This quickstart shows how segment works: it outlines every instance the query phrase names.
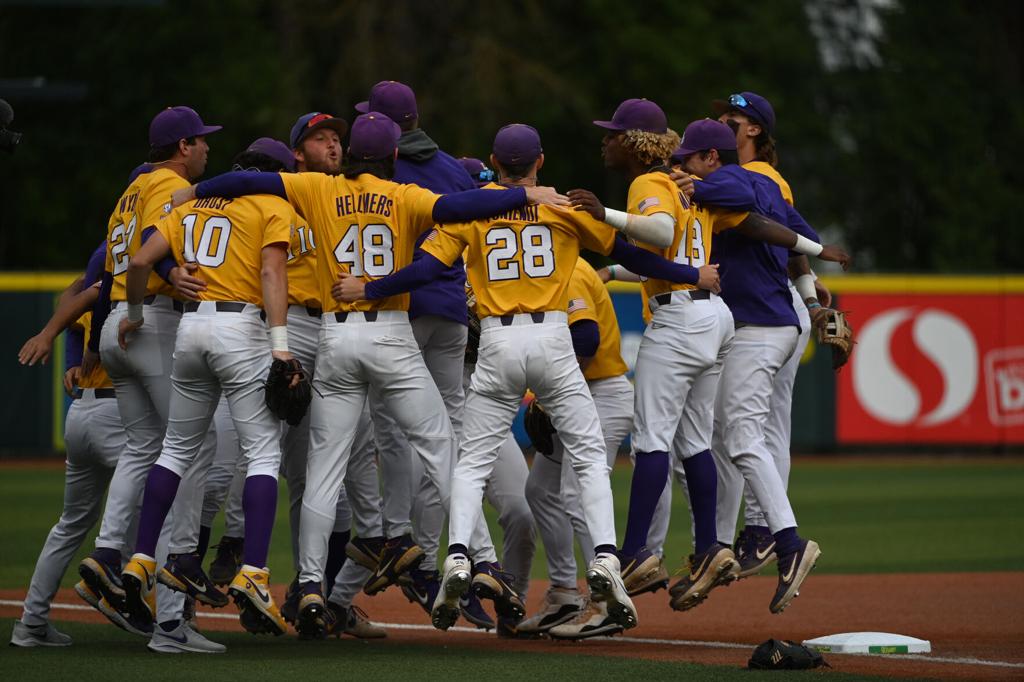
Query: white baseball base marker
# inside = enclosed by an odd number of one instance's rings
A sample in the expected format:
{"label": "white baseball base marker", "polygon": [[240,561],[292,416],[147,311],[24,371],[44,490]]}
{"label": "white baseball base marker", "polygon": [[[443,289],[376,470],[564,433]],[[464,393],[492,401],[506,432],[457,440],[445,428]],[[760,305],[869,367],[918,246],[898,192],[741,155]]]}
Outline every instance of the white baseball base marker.
{"label": "white baseball base marker", "polygon": [[804,641],[803,645],[828,653],[869,654],[900,654],[931,653],[931,646],[930,641],[897,634],[876,632],[852,632],[829,635]]}

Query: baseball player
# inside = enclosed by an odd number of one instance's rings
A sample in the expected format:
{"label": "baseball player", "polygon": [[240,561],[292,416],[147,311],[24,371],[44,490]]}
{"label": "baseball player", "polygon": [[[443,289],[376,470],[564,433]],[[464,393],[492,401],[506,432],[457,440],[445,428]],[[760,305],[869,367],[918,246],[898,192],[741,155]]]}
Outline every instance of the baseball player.
{"label": "baseball player", "polygon": [[[177,334],[171,380],[174,388],[163,450],[147,477],[135,553],[122,573],[127,607],[139,621],[155,616],[154,593],[157,577],[156,544],[160,529],[176,495],[183,473],[194,463],[222,391],[226,396],[248,470],[242,499],[245,518],[244,564],[228,589],[240,608],[242,625],[251,631],[283,634],[286,627],[269,592],[269,570],[265,567],[276,507],[278,470],[280,466],[280,425],[264,400],[264,383],[272,358],[287,362],[294,359],[288,349],[286,257],[293,227],[291,207],[276,197],[257,197],[232,200],[216,198],[194,201],[174,209],[158,224],[158,232],[137,252],[127,270],[126,297],[130,307],[119,324],[118,339],[123,348],[132,346],[138,329],[145,329],[141,302],[153,262],[167,254],[198,265],[197,273],[207,284],[198,301],[188,303]],[[197,560],[187,562],[178,557],[160,569],[160,579],[212,606],[227,602],[206,577]],[[237,157],[235,164],[255,171],[276,172],[291,161],[291,153],[284,144],[263,138]],[[180,626],[170,631],[161,622],[150,644],[151,650],[166,646],[206,652],[223,652],[224,646],[194,639],[192,631]],[[269,345],[263,319],[263,307],[269,330]]]}
{"label": "baseball player", "polygon": [[[800,324],[800,334],[794,352],[775,376],[768,417],[764,423],[765,446],[772,455],[784,486],[788,486],[790,463],[791,416],[793,387],[798,369],[810,337],[811,319],[810,311],[831,305],[831,295],[811,272],[790,277],[789,287],[793,306]],[[786,203],[793,205],[793,195],[789,185],[776,169],[777,159],[773,135],[776,121],[774,110],[768,100],[754,92],[743,92],[711,103],[720,120],[736,130],[738,160],[746,169],[766,175],[777,184]],[[756,574],[776,560],[773,538],[764,515],[748,487],[744,488],[745,524],[736,541],[736,554],[740,567],[739,578]],[[720,524],[729,518],[719,506]]]}
{"label": "baseball player", "polygon": [[[57,630],[49,621],[50,606],[69,563],[100,515],[102,501],[125,440],[112,384],[101,366],[84,376],[81,372],[81,358],[92,313],[86,312],[75,324],[67,328],[64,387],[73,400],[65,420],[66,463],[64,505],[60,518],[48,535],[39,556],[28,588],[21,619],[15,622],[11,638],[11,645],[22,647],[72,645],[71,637]],[[78,309],[89,308],[99,293],[97,284],[102,273],[106,246],[102,242],[90,259],[85,275],[74,283],[73,288],[81,288],[81,295],[70,292],[41,333],[33,338],[41,342],[66,325],[66,303],[77,296]],[[76,586],[76,591],[99,610],[115,614],[110,604],[101,604],[103,597],[81,580]],[[34,354],[23,361],[32,365],[37,358]],[[48,344],[44,357],[49,355]]]}
{"label": "baseball player", "polygon": [[[510,193],[474,190],[442,197],[413,185],[400,185],[390,182],[400,129],[385,115],[373,111],[355,119],[350,140],[349,163],[342,178],[313,173],[282,175],[232,173],[196,186],[195,195],[232,196],[248,193],[268,193],[287,197],[317,229],[320,244],[334,244],[329,256],[317,259],[324,313],[314,385],[316,389],[310,414],[310,445],[301,525],[301,598],[298,627],[308,637],[324,635],[322,586],[327,540],[334,520],[334,506],[347,465],[354,433],[368,390],[377,391],[399,424],[447,506],[455,444],[452,428],[436,386],[426,369],[408,322],[406,296],[353,305],[333,301],[332,285],[342,274],[354,273],[353,278],[381,277],[411,261],[415,239],[434,223],[502,213],[532,200],[555,201],[561,199],[551,188],[531,188]],[[414,567],[421,554],[398,556],[385,568],[395,576]],[[488,537],[482,517],[475,531],[480,538]]]}
{"label": "baseball player", "polygon": [[[431,232],[424,243],[424,257],[412,266],[368,285],[352,276],[341,281],[344,300],[385,299],[430,280],[466,252],[467,274],[476,297],[482,330],[478,361],[467,400],[461,454],[455,468],[449,529],[450,544],[439,592],[432,611],[432,623],[445,630],[459,617],[458,600],[472,585],[479,595],[494,599],[499,615],[522,616],[522,604],[506,585],[483,572],[472,575],[467,547],[472,531],[482,517],[481,504],[484,487],[522,396],[529,385],[547,407],[580,479],[584,511],[597,554],[586,573],[594,600],[607,601],[609,616],[625,627],[636,626],[636,612],[622,584],[615,549],[614,517],[606,462],[597,414],[574,354],[566,318],[566,289],[581,245],[629,262],[647,274],[658,274],[674,279],[698,281],[698,271],[648,255],[616,238],[614,230],[580,212],[542,206],[507,211],[483,221],[444,226]],[[498,131],[491,160],[508,186],[533,186],[543,159],[538,133],[530,126],[515,123]]]}
{"label": "baseball player", "polygon": [[495,181],[497,177],[493,170],[486,166],[484,162],[478,159],[471,157],[461,157],[457,160],[463,168],[470,176],[478,187],[483,187]]}
{"label": "baseball player", "polygon": [[[594,549],[582,513],[578,478],[564,455],[564,449],[556,432],[550,454],[536,453],[527,483],[526,494],[544,544],[551,585],[538,612],[518,626],[521,633],[543,633],[576,618],[582,610],[590,612],[571,628],[562,627],[552,636],[588,636],[607,635],[621,631],[622,627],[609,619],[603,603],[584,600],[577,590],[577,571],[574,548],[574,534],[580,545],[584,562],[589,563],[593,559]],[[628,369],[621,356],[619,329],[610,297],[593,268],[579,257],[570,279],[568,291],[568,320],[575,353],[578,357],[599,417],[604,440],[607,466],[611,472],[620,446],[631,428],[633,409],[633,387],[626,375]]]}
{"label": "baseball player", "polygon": [[[173,297],[174,289],[155,274],[150,277],[143,303],[149,308],[149,323],[128,352],[121,348],[116,339],[118,325],[125,312],[125,274],[131,259],[160,217],[170,209],[170,194],[204,172],[208,149],[205,137],[221,128],[205,125],[193,109],[178,106],[163,110],[152,120],[149,133],[150,149],[148,166],[138,168],[114,208],[108,224],[106,264],[100,296],[94,309],[88,348],[83,357],[83,372],[87,374],[95,363],[97,350],[102,351],[103,363],[115,387],[120,415],[127,435],[126,446],[112,478],[95,550],[79,564],[79,573],[93,591],[102,595],[119,614],[114,624],[148,637],[153,625],[147,620],[135,622],[131,614],[123,613],[124,592],[120,582],[121,556],[130,522],[135,518],[145,475],[158,454],[165,429],[170,393],[170,360],[183,302]],[[175,516],[181,529],[190,527],[193,515],[198,526],[199,503],[191,504],[191,497],[202,489],[202,482],[189,475]],[[169,596],[160,601],[163,617],[169,621],[179,618],[183,599]],[[212,457],[215,444],[212,431],[202,457]]]}

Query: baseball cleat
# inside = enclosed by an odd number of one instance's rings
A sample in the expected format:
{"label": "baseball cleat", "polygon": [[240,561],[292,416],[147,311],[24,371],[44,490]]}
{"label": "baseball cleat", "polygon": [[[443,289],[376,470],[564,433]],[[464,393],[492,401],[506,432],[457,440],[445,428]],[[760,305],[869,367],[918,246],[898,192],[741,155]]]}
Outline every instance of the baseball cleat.
{"label": "baseball cleat", "polygon": [[454,554],[446,558],[443,567],[443,575],[437,596],[431,608],[431,620],[434,627],[443,630],[447,630],[458,620],[460,613],[459,604],[460,598],[468,592],[471,586],[472,578],[472,569],[470,561],[464,554]]}
{"label": "baseball cleat", "polygon": [[176,654],[181,653],[223,653],[227,650],[224,645],[211,641],[184,622],[180,622],[177,627],[168,632],[161,627],[155,628],[150,641],[146,647],[152,652]]}
{"label": "baseball cleat", "polygon": [[101,557],[101,550],[95,550],[80,562],[78,570],[79,574],[92,591],[106,597],[109,603],[118,608],[123,607],[125,595],[121,580],[121,573],[119,564],[115,566],[108,563]]}
{"label": "baseball cleat", "polygon": [[100,592],[93,589],[84,580],[80,580],[76,584],[74,588],[77,594],[93,608],[99,609],[99,603],[103,596]]}
{"label": "baseball cleat", "polygon": [[467,593],[460,598],[459,605],[461,613],[464,618],[478,629],[483,629],[488,631],[496,627],[495,621],[491,617],[484,608],[479,596],[471,588]]}
{"label": "baseball cleat", "polygon": [[299,573],[287,587],[284,600],[280,608],[280,612],[285,621],[294,625],[297,619],[299,607],[298,605],[301,595],[299,588]]}
{"label": "baseball cleat", "polygon": [[122,573],[122,583],[125,593],[125,611],[135,623],[152,623],[156,615],[156,560],[146,555],[137,553],[133,555],[131,559],[126,565]]}
{"label": "baseball cleat", "polygon": [[76,584],[74,589],[81,598],[101,613],[116,626],[131,633],[146,637],[150,636],[152,629],[152,623],[135,625],[123,614],[113,607],[101,593],[93,588],[83,579]]}
{"label": "baseball cleat", "polygon": [[574,588],[550,587],[546,593],[540,609],[537,613],[518,624],[517,632],[527,634],[543,634],[553,627],[572,620],[580,611],[585,603],[585,598]]}
{"label": "baseball cleat", "polygon": [[[514,576],[510,573],[503,570],[498,562],[480,562],[474,566],[472,582],[473,592],[481,598],[492,600],[497,614],[500,618],[513,619],[518,622],[525,616],[525,607],[521,599],[511,584],[514,580]],[[490,627],[495,627],[492,620]]]}
{"label": "baseball cleat", "polygon": [[173,590],[183,593],[199,602],[215,608],[225,607],[229,602],[228,597],[217,589],[203,570],[198,553],[168,555],[168,561],[161,569],[157,576],[158,581]]}
{"label": "baseball cleat", "polygon": [[429,616],[433,605],[436,599],[440,585],[439,576],[437,570],[427,571],[415,569],[406,574],[409,580],[402,582],[400,586],[403,593],[410,602],[418,604]]}
{"label": "baseball cleat", "polygon": [[399,537],[389,540],[385,543],[378,563],[373,569],[373,574],[367,579],[363,589],[364,593],[371,596],[383,591],[389,586],[396,583],[401,575],[418,567],[425,555],[421,547],[414,542],[409,534],[405,534]]}
{"label": "baseball cleat", "polygon": [[295,622],[295,627],[300,639],[324,639],[331,624],[319,584],[312,582],[299,583],[297,592],[298,596],[297,615]]}
{"label": "baseball cleat", "polygon": [[777,560],[775,552],[775,539],[767,528],[753,527],[745,527],[738,536],[735,545],[736,558],[739,564],[739,580],[757,574]]}
{"label": "baseball cleat", "polygon": [[623,626],[613,620],[609,615],[606,603],[587,599],[582,609],[571,619],[564,623],[554,626],[547,630],[547,635],[553,639],[560,640],[580,640],[600,636],[611,636],[623,632]]}
{"label": "baseball cleat", "polygon": [[690,556],[688,574],[683,576],[670,589],[670,605],[674,610],[683,611],[691,609],[703,602],[715,587],[728,584],[737,579],[739,566],[731,549],[725,545],[716,542],[701,554]]}
{"label": "baseball cleat", "polygon": [[241,568],[244,543],[243,537],[222,536],[219,542],[216,546],[217,552],[209,567],[209,579],[217,586],[228,586]]}
{"label": "baseball cleat", "polygon": [[380,562],[381,555],[384,549],[385,541],[384,537],[372,537],[368,538],[354,537],[346,544],[345,551],[347,557],[370,571],[375,571]]}
{"label": "baseball cleat", "polygon": [[535,632],[525,632],[519,629],[520,620],[498,617],[496,632],[498,638],[505,639],[532,640],[543,639],[542,635]]}
{"label": "baseball cleat", "polygon": [[821,553],[818,544],[812,540],[801,540],[800,548],[795,552],[778,558],[779,581],[776,592],[770,604],[770,612],[775,613],[781,613],[798,594],[801,585],[815,565]]}
{"label": "baseball cleat", "polygon": [[72,642],[71,637],[59,631],[48,622],[32,626],[27,625],[18,619],[14,625],[10,641],[10,646],[21,647],[64,647],[71,646]]}
{"label": "baseball cleat", "polygon": [[235,602],[240,611],[240,622],[247,631],[256,634],[264,633],[282,635],[286,632],[287,626],[272,598],[269,589],[269,571],[244,564],[231,583],[228,592]]}
{"label": "baseball cleat", "polygon": [[606,602],[608,616],[614,622],[626,629],[634,628],[638,622],[635,608],[625,588],[620,573],[620,565],[617,557],[612,554],[598,554],[592,562],[586,573],[586,578],[591,594],[591,601]]}
{"label": "baseball cleat", "polygon": [[644,546],[634,556],[619,554],[622,580],[630,597],[647,592],[655,592],[660,589],[667,588],[670,577],[661,560]]}
{"label": "baseball cleat", "polygon": [[327,605],[328,611],[332,616],[333,622],[327,634],[340,638],[343,633],[359,639],[378,639],[387,637],[387,631],[382,627],[371,622],[365,612],[357,606],[351,605],[348,609],[328,601]]}

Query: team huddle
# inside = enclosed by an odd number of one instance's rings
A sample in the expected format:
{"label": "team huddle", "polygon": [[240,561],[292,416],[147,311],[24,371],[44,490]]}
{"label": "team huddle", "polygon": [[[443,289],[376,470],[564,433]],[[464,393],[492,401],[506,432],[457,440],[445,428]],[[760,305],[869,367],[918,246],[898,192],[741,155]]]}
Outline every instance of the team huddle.
{"label": "team huddle", "polygon": [[[675,477],[688,495],[695,543],[688,567],[669,591],[671,608],[686,611],[702,603],[713,589],[778,563],[779,580],[768,607],[778,614],[792,601],[821,553],[816,542],[800,537],[788,492],[791,387],[812,327],[836,320],[807,257],[850,263],[841,247],[825,245],[795,209],[789,186],[775,169],[774,112],[765,98],[747,91],[713,103],[718,118],[693,121],[680,139],[652,100],[627,99],[601,127],[604,164],[630,182],[625,212],[608,208],[589,190],[556,191],[538,181],[545,159],[538,130],[516,122],[497,131],[489,161],[451,158],[422,130],[412,89],[388,80],[374,86],[353,122],[317,111],[298,117],[287,143],[260,137],[235,157],[231,171],[192,185],[205,171],[209,140],[218,131],[187,106],[167,108],[151,121],[148,160],[133,171],[83,275],[63,294],[47,327],[21,350],[23,364],[46,358],[56,334],[67,329],[65,389],[74,397],[66,422],[67,463],[64,513],[44,544],[12,642],[24,646],[72,644],[49,621],[49,608],[69,563],[98,518],[96,547],[78,567],[77,593],[118,627],[146,638],[154,652],[223,652],[194,624],[195,602],[218,608],[234,600],[246,631],[282,635],[292,626],[302,638],[387,636],[352,600],[396,586],[444,631],[460,618],[505,637],[579,639],[632,629],[640,620],[631,596],[669,586],[663,554]],[[641,281],[647,325],[630,382],[606,281]],[[281,475],[287,483],[294,577],[279,608],[271,594],[267,561]],[[634,465],[625,532],[618,541],[609,473],[627,435]],[[525,604],[538,530],[551,583],[539,611],[527,615]],[[526,425],[537,452],[530,467],[510,429],[525,395],[529,402]],[[208,571],[204,567],[214,518],[223,509],[225,530]],[[498,552],[483,514],[484,498],[495,508],[504,537]],[[579,255],[585,248],[617,263],[597,271]],[[734,538],[742,500],[746,525]]]}

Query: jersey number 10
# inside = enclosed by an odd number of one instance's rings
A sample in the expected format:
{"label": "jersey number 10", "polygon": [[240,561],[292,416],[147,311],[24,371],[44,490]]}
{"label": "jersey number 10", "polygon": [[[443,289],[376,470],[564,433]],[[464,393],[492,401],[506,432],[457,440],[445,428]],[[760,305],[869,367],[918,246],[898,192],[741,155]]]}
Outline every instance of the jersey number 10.
{"label": "jersey number 10", "polygon": [[230,220],[223,216],[210,216],[203,224],[199,237],[197,246],[195,240],[195,226],[198,219],[198,214],[188,214],[183,218],[182,223],[184,230],[184,257],[186,262],[194,262],[206,267],[218,267],[224,263],[232,226]]}

